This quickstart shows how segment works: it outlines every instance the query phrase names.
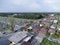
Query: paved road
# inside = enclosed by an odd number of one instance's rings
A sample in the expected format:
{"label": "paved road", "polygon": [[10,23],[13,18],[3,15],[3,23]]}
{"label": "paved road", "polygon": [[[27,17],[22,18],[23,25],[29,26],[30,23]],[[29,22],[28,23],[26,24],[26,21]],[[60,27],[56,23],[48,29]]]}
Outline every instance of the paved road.
{"label": "paved road", "polygon": [[8,40],[8,39],[11,35],[8,36],[4,37],[3,36],[0,40],[0,45],[9,45],[10,44]]}
{"label": "paved road", "polygon": [[51,41],[57,43],[59,43],[60,45],[60,40],[49,37],[45,36],[47,37],[44,37]]}

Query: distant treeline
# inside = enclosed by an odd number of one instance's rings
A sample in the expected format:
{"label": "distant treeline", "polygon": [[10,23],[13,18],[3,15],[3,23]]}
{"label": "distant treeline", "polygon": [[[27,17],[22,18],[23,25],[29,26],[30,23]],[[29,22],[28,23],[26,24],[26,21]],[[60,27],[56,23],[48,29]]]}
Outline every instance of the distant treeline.
{"label": "distant treeline", "polygon": [[1,16],[5,17],[12,16],[16,18],[20,18],[27,19],[39,19],[43,18],[49,14],[43,13],[0,13],[0,17]]}
{"label": "distant treeline", "polygon": [[7,17],[13,14],[10,13],[0,13],[0,16],[5,17]]}
{"label": "distant treeline", "polygon": [[13,17],[19,18],[30,19],[40,19],[44,17],[42,14],[38,14],[34,13],[35,14],[24,14],[16,15]]}

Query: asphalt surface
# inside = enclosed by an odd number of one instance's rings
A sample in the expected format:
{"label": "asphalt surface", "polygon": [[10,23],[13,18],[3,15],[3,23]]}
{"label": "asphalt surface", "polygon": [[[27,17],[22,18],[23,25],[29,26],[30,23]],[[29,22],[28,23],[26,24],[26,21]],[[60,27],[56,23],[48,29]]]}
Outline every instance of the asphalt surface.
{"label": "asphalt surface", "polygon": [[8,39],[10,36],[11,35],[4,37],[0,38],[0,45],[9,45],[10,44],[8,40]]}

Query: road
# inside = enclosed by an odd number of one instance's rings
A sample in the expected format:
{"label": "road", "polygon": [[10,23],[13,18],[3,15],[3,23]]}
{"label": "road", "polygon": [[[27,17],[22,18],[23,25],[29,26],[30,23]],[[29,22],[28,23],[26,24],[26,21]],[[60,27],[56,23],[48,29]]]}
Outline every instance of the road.
{"label": "road", "polygon": [[60,40],[49,37],[45,36],[47,37],[44,37],[51,41],[56,43],[60,44]]}
{"label": "road", "polygon": [[10,44],[8,40],[8,38],[12,35],[7,35],[9,36],[2,37],[0,40],[0,45],[9,45]]}

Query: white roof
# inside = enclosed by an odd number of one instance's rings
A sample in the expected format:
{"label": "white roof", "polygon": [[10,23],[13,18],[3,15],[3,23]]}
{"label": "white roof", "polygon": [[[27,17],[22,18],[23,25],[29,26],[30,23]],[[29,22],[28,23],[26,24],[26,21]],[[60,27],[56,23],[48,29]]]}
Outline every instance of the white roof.
{"label": "white roof", "polygon": [[49,27],[55,29],[55,27],[53,26]]}
{"label": "white roof", "polygon": [[32,29],[32,26],[31,26],[27,29]]}
{"label": "white roof", "polygon": [[44,18],[43,21],[44,19],[44,21],[48,19]]}
{"label": "white roof", "polygon": [[27,36],[27,32],[25,31],[21,32],[23,31],[19,32],[17,32],[14,34],[8,39],[9,41],[17,43]]}
{"label": "white roof", "polygon": [[56,25],[54,24],[49,27],[55,29],[56,27]]}
{"label": "white roof", "polygon": [[43,24],[40,24],[40,26],[43,26]]}
{"label": "white roof", "polygon": [[54,20],[54,23],[57,23],[58,21],[59,20]]}
{"label": "white roof", "polygon": [[27,42],[28,41],[31,39],[31,36],[28,37],[23,40],[23,41]]}
{"label": "white roof", "polygon": [[51,14],[51,16],[54,16],[54,14]]}
{"label": "white roof", "polygon": [[60,28],[57,29],[60,30]]}
{"label": "white roof", "polygon": [[20,26],[19,25],[15,25],[14,30],[16,30],[20,29]]}

